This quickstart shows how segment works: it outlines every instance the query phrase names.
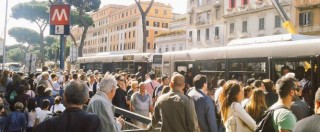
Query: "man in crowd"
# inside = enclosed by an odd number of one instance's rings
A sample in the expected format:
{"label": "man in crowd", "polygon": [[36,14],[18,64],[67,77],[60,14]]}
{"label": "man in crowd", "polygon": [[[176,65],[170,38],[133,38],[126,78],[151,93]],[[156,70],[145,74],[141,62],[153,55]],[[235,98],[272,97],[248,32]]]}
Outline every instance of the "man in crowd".
{"label": "man in crowd", "polygon": [[112,103],[111,102],[114,97],[116,92],[117,82],[114,77],[108,76],[110,77],[107,77],[103,78],[99,84],[100,86],[100,90],[94,95],[90,101],[88,106],[87,111],[95,114],[98,115],[101,121],[102,126],[102,130],[106,132],[120,132],[121,128],[124,124],[124,120],[120,117],[118,117],[115,121],[114,117],[114,113],[113,111],[114,107]]}
{"label": "man in crowd", "polygon": [[146,89],[147,93],[149,93],[149,95],[153,95],[154,90],[159,86],[161,85],[156,81],[156,76],[154,72],[150,72],[149,75],[150,78],[145,81]]}
{"label": "man in crowd", "polygon": [[59,116],[54,117],[46,120],[38,125],[35,129],[36,132],[90,132],[101,132],[101,122],[98,116],[88,112],[83,111],[82,108],[83,106],[87,101],[89,97],[88,93],[88,89],[87,85],[83,82],[79,81],[73,81],[69,83],[66,86],[64,93],[64,101],[67,107],[67,109]]}
{"label": "man in crowd", "polygon": [[149,130],[155,128],[160,120],[162,120],[161,131],[164,132],[199,132],[200,130],[198,124],[198,120],[196,115],[195,108],[193,100],[183,94],[184,92],[183,90],[185,86],[185,79],[183,75],[179,74],[176,74],[172,77],[170,85],[171,91],[167,93],[160,96],[155,104],[155,108],[151,124],[149,124],[148,128]]}
{"label": "man in crowd", "polygon": [[90,98],[96,93],[98,85],[96,84],[98,84],[94,75],[95,74],[90,74],[89,77],[89,82],[88,80],[87,84],[89,88],[89,96]]}
{"label": "man in crowd", "polygon": [[[131,97],[131,111],[132,111],[146,117],[149,117],[149,112],[153,112],[152,99],[150,95],[146,92],[145,87],[145,83],[141,82],[139,85],[139,91],[135,92]],[[145,128],[148,126],[139,122],[136,122],[136,124],[140,127]]]}
{"label": "man in crowd", "polygon": [[292,131],[294,126],[296,122],[296,118],[292,112],[290,110],[291,104],[292,106],[293,99],[295,95],[295,87],[296,89],[295,79],[290,77],[284,76],[279,79],[276,84],[277,93],[279,97],[278,102],[271,106],[270,109],[275,109],[275,110],[273,114],[273,120],[272,118],[274,128],[276,131],[277,132],[283,132]]}
{"label": "man in crowd", "polygon": [[188,96],[190,96],[193,100],[195,104],[195,108],[199,124],[201,132],[218,132],[218,128],[216,119],[216,115],[214,103],[210,97],[206,95],[207,89],[207,80],[206,76],[202,75],[198,75],[193,78],[194,87],[188,92]]}
{"label": "man in crowd", "polygon": [[308,117],[297,122],[293,130],[293,132],[319,132],[320,130],[319,123],[320,125],[320,108],[319,110],[320,104],[320,88],[319,88],[316,93],[315,96],[315,105],[314,103],[315,111],[315,115]]}
{"label": "man in crowd", "polygon": [[163,87],[169,85],[170,81],[168,76],[164,75],[163,77],[162,75],[161,81],[161,85],[156,88],[153,94],[153,98],[155,102],[160,95],[161,95]]}
{"label": "man in crowd", "polygon": [[306,103],[306,102],[303,101],[298,97],[302,96],[302,87],[299,81],[297,79],[296,84],[297,88],[295,90],[294,102],[293,103],[291,106],[291,110],[294,115],[296,116],[297,120],[298,121],[311,115],[311,110]]}
{"label": "man in crowd", "polygon": [[[112,101],[112,104],[120,108],[127,110],[129,110],[129,107],[126,100],[127,93],[126,92],[126,88],[124,82],[124,77],[122,75],[118,74],[115,77],[117,82],[117,86],[115,96]],[[116,114],[116,118],[117,117],[121,115]]]}

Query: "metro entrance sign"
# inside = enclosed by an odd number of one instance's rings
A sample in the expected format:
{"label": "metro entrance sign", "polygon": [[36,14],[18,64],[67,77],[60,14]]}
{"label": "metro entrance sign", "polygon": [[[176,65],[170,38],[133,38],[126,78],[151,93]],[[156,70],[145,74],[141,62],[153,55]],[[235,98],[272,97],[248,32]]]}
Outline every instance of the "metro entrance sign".
{"label": "metro entrance sign", "polygon": [[70,33],[70,5],[62,4],[64,5],[51,5],[50,8],[50,35],[69,35]]}

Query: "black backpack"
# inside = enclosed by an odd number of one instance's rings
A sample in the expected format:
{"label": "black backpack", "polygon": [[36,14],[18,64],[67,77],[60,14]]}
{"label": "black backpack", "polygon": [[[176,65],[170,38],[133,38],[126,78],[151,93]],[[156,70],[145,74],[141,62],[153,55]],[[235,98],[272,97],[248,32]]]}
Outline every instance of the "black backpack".
{"label": "black backpack", "polygon": [[273,126],[273,114],[275,110],[280,109],[286,109],[290,110],[289,109],[282,105],[281,105],[279,106],[278,106],[272,109],[268,109],[257,122],[259,122],[259,123],[255,131],[256,132],[276,132],[276,131]]}

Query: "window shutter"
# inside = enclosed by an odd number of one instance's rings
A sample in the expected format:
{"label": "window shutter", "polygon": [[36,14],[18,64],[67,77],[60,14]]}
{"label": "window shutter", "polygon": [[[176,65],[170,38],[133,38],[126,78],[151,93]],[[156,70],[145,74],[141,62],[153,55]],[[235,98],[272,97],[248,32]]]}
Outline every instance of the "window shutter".
{"label": "window shutter", "polygon": [[303,13],[299,13],[299,26],[303,26]]}
{"label": "window shutter", "polygon": [[312,12],[308,12],[308,24],[306,25],[312,25],[313,23],[313,13]]}
{"label": "window shutter", "polygon": [[232,8],[232,0],[229,0],[229,8]]}

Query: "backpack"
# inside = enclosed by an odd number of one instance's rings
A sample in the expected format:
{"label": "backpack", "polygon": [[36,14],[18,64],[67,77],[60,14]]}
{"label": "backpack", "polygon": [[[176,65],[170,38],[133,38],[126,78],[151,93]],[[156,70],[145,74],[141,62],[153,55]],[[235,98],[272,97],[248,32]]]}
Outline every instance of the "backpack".
{"label": "backpack", "polygon": [[278,106],[272,109],[267,110],[257,122],[259,122],[259,123],[255,131],[256,132],[276,132],[276,131],[273,126],[273,114],[275,110],[280,109],[285,109],[289,110],[289,109],[282,105],[281,105],[279,106]]}

